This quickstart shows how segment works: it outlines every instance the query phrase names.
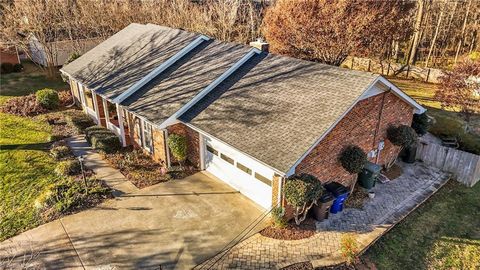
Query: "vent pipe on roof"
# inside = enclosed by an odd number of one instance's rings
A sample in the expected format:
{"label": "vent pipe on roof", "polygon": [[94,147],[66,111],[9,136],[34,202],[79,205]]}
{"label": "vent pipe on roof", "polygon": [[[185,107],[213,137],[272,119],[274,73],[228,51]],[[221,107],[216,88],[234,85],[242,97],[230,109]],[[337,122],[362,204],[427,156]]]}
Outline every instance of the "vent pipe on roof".
{"label": "vent pipe on roof", "polygon": [[269,44],[261,38],[259,38],[255,41],[251,41],[249,45],[260,50],[264,52],[268,52],[269,50]]}

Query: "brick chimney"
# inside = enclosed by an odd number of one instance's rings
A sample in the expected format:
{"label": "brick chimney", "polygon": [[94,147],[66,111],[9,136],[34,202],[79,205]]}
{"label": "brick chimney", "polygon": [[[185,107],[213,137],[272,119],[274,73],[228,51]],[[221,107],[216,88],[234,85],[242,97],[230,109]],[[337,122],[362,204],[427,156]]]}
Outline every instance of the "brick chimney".
{"label": "brick chimney", "polygon": [[264,52],[268,52],[269,50],[269,44],[262,39],[263,38],[259,38],[255,41],[253,41],[249,43],[249,45],[260,50]]}

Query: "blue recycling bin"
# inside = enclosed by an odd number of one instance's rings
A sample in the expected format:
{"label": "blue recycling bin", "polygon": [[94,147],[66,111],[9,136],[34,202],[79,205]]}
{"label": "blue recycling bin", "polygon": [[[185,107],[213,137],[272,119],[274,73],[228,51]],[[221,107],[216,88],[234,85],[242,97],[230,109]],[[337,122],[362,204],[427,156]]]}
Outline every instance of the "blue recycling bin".
{"label": "blue recycling bin", "polygon": [[329,212],[335,214],[342,211],[344,203],[347,198],[349,194],[348,188],[344,186],[339,183],[335,182],[332,182],[325,185],[325,189],[329,191],[334,195],[335,198]]}

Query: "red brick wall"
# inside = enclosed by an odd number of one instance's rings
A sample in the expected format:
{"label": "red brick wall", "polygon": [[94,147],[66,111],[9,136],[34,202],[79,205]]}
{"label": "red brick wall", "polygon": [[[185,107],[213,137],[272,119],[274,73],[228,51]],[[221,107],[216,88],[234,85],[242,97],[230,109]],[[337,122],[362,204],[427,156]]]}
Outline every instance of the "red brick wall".
{"label": "red brick wall", "polygon": [[[181,123],[180,123],[167,127],[167,129],[169,134],[176,134],[186,136],[187,140],[187,158],[190,163],[196,167],[200,169],[200,155],[199,138],[199,134],[195,131],[185,125]],[[173,155],[169,154],[172,161],[174,160]]]}
{"label": "red brick wall", "polygon": [[19,64],[18,56],[17,55],[14,49],[13,50],[12,52],[0,50],[0,63],[4,63]]}
{"label": "red brick wall", "polygon": [[[413,108],[405,102],[390,92],[378,95],[360,101],[308,155],[295,169],[295,173],[309,173],[319,178],[322,182],[335,181],[340,182],[347,186],[353,184],[355,176],[345,171],[338,160],[338,155],[345,146],[352,144],[357,145],[363,149],[366,153],[376,148],[381,140],[385,140],[385,147],[380,153],[378,164],[383,164],[392,159],[398,154],[399,148],[391,144],[386,137],[386,130],[389,125],[394,124],[403,124],[410,125],[413,117]],[[382,106],[382,101],[384,97],[384,105],[380,127],[375,140],[375,133],[379,120],[379,116]],[[374,163],[377,158],[373,158],[369,160]]]}
{"label": "red brick wall", "polygon": [[158,162],[162,164],[166,164],[167,157],[166,154],[166,144],[163,131],[154,127],[152,127],[153,147],[154,148],[153,153],[153,159]]}

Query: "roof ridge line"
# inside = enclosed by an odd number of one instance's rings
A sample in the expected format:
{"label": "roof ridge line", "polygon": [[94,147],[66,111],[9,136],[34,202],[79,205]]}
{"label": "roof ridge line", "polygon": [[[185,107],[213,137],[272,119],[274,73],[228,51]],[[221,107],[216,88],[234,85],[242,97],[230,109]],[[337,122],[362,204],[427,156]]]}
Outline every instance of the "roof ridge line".
{"label": "roof ridge line", "polygon": [[210,38],[204,35],[200,35],[200,36],[186,46],[181,50],[160,65],[134,84],[128,89],[113,100],[113,102],[119,104],[129,97],[146,84],[165,70],[171,66],[180,59],[199,45],[204,41],[210,40]]}

